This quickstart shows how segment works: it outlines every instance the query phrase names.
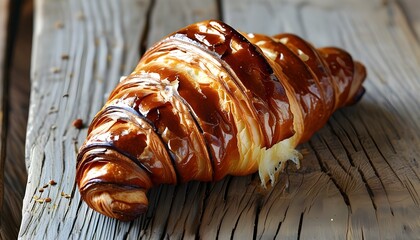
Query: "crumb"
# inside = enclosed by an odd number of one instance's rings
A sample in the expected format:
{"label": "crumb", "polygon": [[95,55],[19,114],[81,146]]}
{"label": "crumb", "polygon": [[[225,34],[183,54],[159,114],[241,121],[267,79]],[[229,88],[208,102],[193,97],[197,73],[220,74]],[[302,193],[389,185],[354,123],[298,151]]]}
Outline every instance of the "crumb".
{"label": "crumb", "polygon": [[44,193],[44,188],[40,188],[39,190],[38,188],[38,192],[42,193],[43,191]]}
{"label": "crumb", "polygon": [[75,119],[72,124],[75,128],[80,129],[83,127],[83,120],[79,118],[77,119]]}
{"label": "crumb", "polygon": [[49,183],[49,184],[53,186],[57,184],[54,180],[50,180]]}
{"label": "crumb", "polygon": [[55,28],[58,29],[62,29],[64,26],[63,22],[59,21],[56,21],[55,24]]}
{"label": "crumb", "polygon": [[53,200],[49,197],[45,198],[40,198],[40,197],[35,195],[33,198],[35,202],[41,203],[41,204],[45,202],[46,203],[48,203],[52,201]]}
{"label": "crumb", "polygon": [[68,60],[69,59],[69,55],[67,54],[63,54],[61,57],[62,60]]}
{"label": "crumb", "polygon": [[56,73],[54,74],[59,73],[61,72],[61,69],[56,67],[53,67],[50,69],[51,73]]}
{"label": "crumb", "polygon": [[48,188],[49,185],[47,184],[45,185],[41,188],[45,188],[43,189]]}
{"label": "crumb", "polygon": [[71,198],[71,195],[63,192],[61,192],[61,196],[67,199]]}

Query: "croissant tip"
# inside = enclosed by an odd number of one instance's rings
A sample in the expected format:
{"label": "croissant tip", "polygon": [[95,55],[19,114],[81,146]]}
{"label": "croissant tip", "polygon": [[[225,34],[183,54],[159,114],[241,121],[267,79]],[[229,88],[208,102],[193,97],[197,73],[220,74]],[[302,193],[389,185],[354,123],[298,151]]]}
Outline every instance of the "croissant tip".
{"label": "croissant tip", "polygon": [[118,186],[114,186],[108,185],[109,189],[105,189],[106,186],[98,184],[90,187],[91,188],[84,189],[84,198],[88,205],[100,213],[109,217],[117,219],[123,221],[131,221],[135,219],[146,212],[148,208],[148,201],[145,189],[125,189]]}
{"label": "croissant tip", "polygon": [[148,205],[144,203],[127,203],[123,201],[115,200],[111,203],[110,208],[112,215],[109,217],[115,218],[122,221],[131,221],[135,219],[146,212],[148,208]]}

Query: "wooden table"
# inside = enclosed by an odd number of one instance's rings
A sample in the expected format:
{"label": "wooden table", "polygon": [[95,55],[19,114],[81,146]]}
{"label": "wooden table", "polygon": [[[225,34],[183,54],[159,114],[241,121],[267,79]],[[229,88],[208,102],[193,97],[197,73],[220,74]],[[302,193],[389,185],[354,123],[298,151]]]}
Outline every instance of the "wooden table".
{"label": "wooden table", "polygon": [[32,42],[33,6],[32,1],[28,0],[0,0],[0,83],[1,115],[0,119],[1,131],[0,150],[1,154],[0,163],[0,175],[4,175],[4,179],[0,179],[0,189],[5,189],[0,196],[2,200],[4,192],[3,206],[0,209],[0,239],[16,239],[18,235],[21,219],[22,204],[27,180],[27,174],[25,164],[25,145],[26,127],[28,115],[30,87],[30,62]]}
{"label": "wooden table", "polygon": [[[36,0],[32,50],[31,91],[25,156],[28,178],[23,205],[19,237],[25,239],[92,239],[183,238],[290,239],[414,239],[420,236],[420,96],[420,4],[417,0],[374,1],[352,0],[241,1],[191,0],[123,0],[119,2],[110,0],[66,1]],[[76,154],[86,135],[87,129],[78,130],[72,126],[72,121],[78,117],[89,123],[121,76],[130,73],[142,53],[153,43],[167,34],[193,22],[209,18],[222,20],[242,31],[270,34],[292,32],[300,35],[318,46],[333,45],[345,48],[368,68],[367,93],[359,104],[337,111],[326,125],[308,142],[299,146],[304,156],[300,170],[290,164],[277,185],[267,190],[261,189],[257,175],[242,177],[229,177],[218,183],[193,183],[176,186],[163,186],[150,191],[151,206],[147,214],[132,222],[124,223],[102,216],[91,210],[82,201],[74,183]],[[1,131],[13,133],[11,126],[20,124],[13,119],[10,106],[6,111],[9,117]],[[5,152],[5,181],[13,174],[6,166],[17,167],[10,163],[13,150]],[[5,206],[10,198],[6,193],[2,213],[2,232],[9,231]],[[3,137],[1,149],[8,145],[12,138]],[[5,78],[4,87],[15,83]],[[3,59],[10,61],[10,55],[2,54]],[[58,183],[54,186],[48,185],[50,179]],[[10,73],[11,66],[6,64],[5,70]],[[49,197],[52,202],[41,202]],[[19,85],[14,89],[26,89]],[[43,192],[38,191],[46,185]]]}

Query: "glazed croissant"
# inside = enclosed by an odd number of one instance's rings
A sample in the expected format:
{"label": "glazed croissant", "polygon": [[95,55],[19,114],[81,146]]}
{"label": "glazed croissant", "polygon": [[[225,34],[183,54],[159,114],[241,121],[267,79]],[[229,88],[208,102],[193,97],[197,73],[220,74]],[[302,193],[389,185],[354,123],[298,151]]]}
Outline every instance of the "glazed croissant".
{"label": "glazed croissant", "polygon": [[132,220],[146,211],[148,206],[147,191],[154,186],[162,184],[174,184],[192,181],[217,181],[228,175],[238,176],[251,174],[258,171],[263,185],[275,183],[277,172],[283,169],[287,160],[291,160],[298,164],[301,154],[294,149],[298,144],[308,140],[314,132],[321,128],[337,108],[354,103],[362,96],[364,89],[361,85],[367,74],[362,64],[355,62],[347,52],[336,48],[326,48],[316,49],[306,41],[292,34],[282,34],[271,37],[253,34],[241,34],[223,22],[215,21],[206,21],[191,25],[164,38],[145,53],[135,70],[128,76],[123,78],[111,94],[103,109],[96,115],[89,128],[87,138],[78,155],[76,180],[82,197],[89,206],[102,214],[125,221]]}

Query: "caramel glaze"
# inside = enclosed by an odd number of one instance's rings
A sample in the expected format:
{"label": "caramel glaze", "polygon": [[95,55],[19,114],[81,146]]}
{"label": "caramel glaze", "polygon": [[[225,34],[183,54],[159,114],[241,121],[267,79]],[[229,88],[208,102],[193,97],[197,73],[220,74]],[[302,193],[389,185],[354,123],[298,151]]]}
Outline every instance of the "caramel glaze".
{"label": "caramel glaze", "polygon": [[[242,91],[246,94],[256,111],[265,136],[265,147],[269,147],[283,139],[293,135],[293,116],[290,111],[289,102],[285,93],[285,89],[276,76],[260,49],[255,46],[251,43],[241,34],[228,25],[224,23],[216,21],[210,21],[188,26],[168,38],[175,38],[181,41],[190,42],[213,53],[221,62],[225,69],[235,78],[236,82]],[[281,127],[276,123],[281,123]]]}
{"label": "caramel glaze", "polygon": [[[311,136],[325,124],[330,116],[338,108],[353,103],[354,99],[349,97],[353,96],[358,97],[365,91],[360,86],[361,82],[353,84],[351,83],[355,75],[355,63],[361,72],[357,79],[364,79],[366,74],[364,67],[359,64],[354,62],[351,56],[344,50],[332,47],[316,49],[310,44],[296,35],[290,34],[280,34],[273,37],[257,34],[248,34],[248,39],[254,44],[258,46],[264,51],[270,52],[276,56],[273,65],[277,65],[281,71],[278,75],[284,79],[283,84],[288,85],[294,92],[294,97],[298,100],[303,119],[303,127],[302,134],[299,138],[301,143],[309,140]],[[361,90],[358,94],[354,92],[360,88]]]}
{"label": "caramel glaze", "polygon": [[[197,122],[201,130],[203,138],[211,157],[213,161],[209,161],[213,169],[213,176],[209,180],[219,180],[230,172],[228,168],[237,164],[228,164],[227,157],[235,161],[239,161],[239,156],[237,146],[237,142],[235,137],[237,133],[236,127],[233,123],[233,117],[231,113],[222,111],[219,102],[219,97],[215,89],[208,86],[202,86],[198,89],[191,84],[188,79],[191,79],[178,72],[165,67],[156,66],[147,68],[150,72],[159,72],[161,79],[166,79],[172,82],[179,81],[179,85],[178,92],[188,105],[189,109]],[[185,175],[189,176],[191,172],[196,171],[196,167],[191,165],[185,168]],[[178,125],[178,121],[170,121],[167,125]],[[190,180],[201,180],[191,178]]]}
{"label": "caramel glaze", "polygon": [[[161,79],[166,79],[171,82],[178,81],[179,83],[178,93],[186,102],[192,115],[196,120],[202,131],[213,165],[213,180],[219,180],[229,174],[236,175],[246,175],[256,171],[258,166],[255,161],[248,165],[241,166],[241,159],[238,150],[238,144],[236,136],[238,131],[235,125],[235,119],[232,112],[240,112],[245,115],[251,115],[254,120],[258,115],[252,105],[246,104],[248,101],[247,95],[241,91],[231,75],[225,76],[217,75],[214,71],[226,71],[219,62],[215,62],[211,63],[212,59],[207,59],[204,53],[197,52],[197,46],[179,40],[171,37],[157,45],[146,53],[142,61],[135,70],[135,72],[145,71],[155,73],[159,73]],[[206,80],[198,80],[185,69],[196,72],[203,72],[208,79]],[[233,102],[235,106],[242,105],[236,109],[227,109],[221,105],[227,102]],[[151,61],[162,58],[167,62],[163,64],[157,61]],[[223,92],[224,101],[220,99],[220,92]],[[262,130],[257,126],[260,130],[258,135],[262,135]],[[214,58],[214,55],[207,54],[209,57]],[[206,62],[205,66],[199,62]],[[183,59],[182,64],[178,59]]]}
{"label": "caramel glaze", "polygon": [[[359,99],[364,91],[361,85],[367,73],[362,64],[353,61],[350,55],[341,49],[331,48],[316,49],[304,40],[292,34],[282,34],[271,37],[255,34],[243,35],[224,23],[217,21],[205,21],[187,27],[168,36],[147,51],[132,74],[121,81],[111,94],[103,109],[96,115],[89,128],[87,139],[81,148],[77,160],[77,173],[76,178],[82,197],[90,207],[105,215],[125,221],[131,220],[146,211],[148,206],[147,191],[155,185],[194,181],[217,181],[228,175],[247,175],[257,171],[265,150],[272,148],[286,156],[296,144],[308,140],[314,132],[323,126],[335,109],[353,103]],[[277,143],[294,138],[283,149]]]}
{"label": "caramel glaze", "polygon": [[[156,133],[160,136],[172,159],[178,175],[178,181],[183,182],[187,182],[192,180],[207,181],[212,180],[212,168],[202,135],[195,121],[190,114],[182,99],[175,93],[171,91],[171,86],[162,84],[160,80],[165,78],[153,79],[148,76],[133,75],[123,83],[119,85],[111,95],[109,102],[120,103],[128,106],[146,118],[155,129]],[[155,184],[160,184],[165,182],[160,181],[156,181]]]}
{"label": "caramel glaze", "polygon": [[[302,60],[297,54],[284,44],[268,36],[257,34],[249,34],[248,39],[262,49],[270,52],[275,55],[274,64],[278,64],[280,68],[280,73],[278,74],[282,79],[283,84],[291,86],[288,88],[292,90],[301,110],[303,121],[303,128],[301,132],[305,134],[299,138],[306,140],[313,133],[304,130],[306,129],[317,129],[325,124],[322,121],[326,111],[325,102],[321,100],[325,97],[317,78],[306,63],[305,65]],[[318,121],[313,121],[314,117],[316,119],[321,119]]]}

